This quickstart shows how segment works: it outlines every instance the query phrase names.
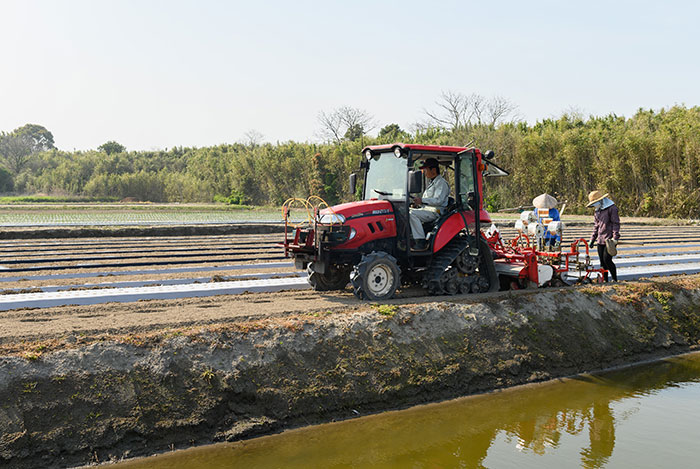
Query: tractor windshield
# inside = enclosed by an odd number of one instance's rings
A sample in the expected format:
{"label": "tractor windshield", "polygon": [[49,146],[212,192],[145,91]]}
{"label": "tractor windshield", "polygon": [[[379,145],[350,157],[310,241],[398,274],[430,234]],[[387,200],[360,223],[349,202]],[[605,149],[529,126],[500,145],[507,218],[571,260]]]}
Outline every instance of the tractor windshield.
{"label": "tractor windshield", "polygon": [[367,173],[365,192],[365,200],[382,196],[394,199],[401,199],[405,198],[406,179],[407,169],[407,160],[403,157],[398,157],[392,152],[388,152],[374,155],[369,162],[370,166]]}

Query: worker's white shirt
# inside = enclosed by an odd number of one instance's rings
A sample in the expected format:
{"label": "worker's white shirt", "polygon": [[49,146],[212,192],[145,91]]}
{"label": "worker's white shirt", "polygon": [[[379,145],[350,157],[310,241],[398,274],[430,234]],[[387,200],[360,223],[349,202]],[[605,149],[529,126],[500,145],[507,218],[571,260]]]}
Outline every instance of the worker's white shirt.
{"label": "worker's white shirt", "polygon": [[437,208],[439,212],[444,212],[444,209],[447,207],[450,190],[448,182],[440,175],[437,175],[428,185],[421,198],[423,206],[427,206]]}

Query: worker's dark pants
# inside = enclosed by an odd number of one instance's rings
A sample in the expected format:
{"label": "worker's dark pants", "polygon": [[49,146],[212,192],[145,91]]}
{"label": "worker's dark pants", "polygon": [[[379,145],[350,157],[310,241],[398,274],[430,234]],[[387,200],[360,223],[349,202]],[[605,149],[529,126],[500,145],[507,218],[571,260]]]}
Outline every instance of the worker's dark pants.
{"label": "worker's dark pants", "polygon": [[[613,261],[612,256],[607,252],[605,244],[598,244],[597,246],[601,267],[609,271],[614,281],[617,281],[616,267]],[[607,282],[608,278],[607,272],[604,276],[604,280]]]}
{"label": "worker's dark pants", "polygon": [[554,247],[556,246],[557,238],[555,237],[550,237],[552,238],[545,237],[544,240],[544,246],[550,246]]}

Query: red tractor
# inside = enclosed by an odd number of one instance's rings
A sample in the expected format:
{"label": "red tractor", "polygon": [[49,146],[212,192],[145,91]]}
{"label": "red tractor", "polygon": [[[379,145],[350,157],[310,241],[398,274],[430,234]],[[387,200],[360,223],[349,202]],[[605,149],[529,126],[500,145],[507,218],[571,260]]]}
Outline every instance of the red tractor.
{"label": "red tractor", "polygon": [[[483,176],[509,174],[491,162],[493,151],[482,154],[477,148],[407,144],[390,144],[365,147],[361,167],[364,171],[363,200],[317,210],[310,226],[285,229],[284,255],[294,258],[296,268],[307,269],[309,283],[318,291],[343,289],[351,282],[355,295],[362,299],[379,300],[391,298],[400,284],[420,284],[433,295],[483,292],[499,290],[499,280],[490,246],[480,229],[492,219],[483,208]],[[452,181],[448,208],[436,221],[426,226],[428,250],[411,250],[411,232],[409,222],[409,212],[412,196],[422,194],[425,179],[418,167],[427,158],[436,158],[444,172],[453,172],[445,178]],[[350,192],[355,194],[356,174],[350,175]],[[285,224],[287,228],[288,213],[285,209]]]}

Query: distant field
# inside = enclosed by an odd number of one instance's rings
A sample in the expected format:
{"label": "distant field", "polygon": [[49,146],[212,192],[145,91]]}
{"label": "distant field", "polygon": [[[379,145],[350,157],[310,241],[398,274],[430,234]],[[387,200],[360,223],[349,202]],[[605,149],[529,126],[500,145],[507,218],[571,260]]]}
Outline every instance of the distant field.
{"label": "distant field", "polygon": [[118,198],[91,198],[87,199],[82,197],[63,197],[36,195],[29,195],[25,196],[8,196],[0,197],[0,204],[46,203],[74,203],[95,202],[99,203],[104,202],[118,202]]}
{"label": "distant field", "polygon": [[[281,208],[238,207],[222,205],[140,204],[115,204],[111,203],[99,204],[58,204],[53,204],[0,205],[0,225],[9,227],[34,226],[90,226],[111,225],[118,226],[141,225],[221,224],[247,222],[283,222]],[[294,217],[303,216],[295,212]]]}
{"label": "distant field", "polygon": [[[0,226],[11,227],[56,226],[128,226],[222,224],[252,222],[250,223],[281,223],[283,220],[281,207],[254,207],[217,204],[160,204],[138,203],[133,204],[115,203],[22,203],[0,204]],[[692,224],[689,220],[638,218],[623,218],[623,222],[630,222],[661,225],[677,225]],[[519,217],[517,213],[493,213],[491,218],[498,224],[510,223]],[[592,215],[564,215],[564,222],[592,222]],[[309,216],[305,210],[295,207],[292,211],[291,219],[295,223],[303,221]]]}

